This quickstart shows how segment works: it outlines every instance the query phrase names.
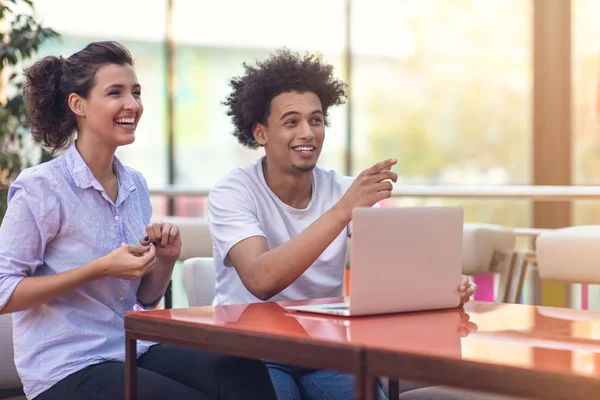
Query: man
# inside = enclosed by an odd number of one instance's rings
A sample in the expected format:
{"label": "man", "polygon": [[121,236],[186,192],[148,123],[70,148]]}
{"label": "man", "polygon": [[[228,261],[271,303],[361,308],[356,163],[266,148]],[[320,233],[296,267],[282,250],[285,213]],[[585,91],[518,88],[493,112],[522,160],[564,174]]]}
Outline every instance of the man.
{"label": "man", "polygon": [[[397,174],[391,171],[396,159],[383,160],[363,171],[354,179],[321,168],[316,164],[323,146],[329,108],[344,103],[346,84],[333,77],[333,67],[324,63],[320,57],[312,55],[300,56],[287,50],[280,50],[267,59],[252,66],[244,64],[245,74],[231,81],[232,91],[225,103],[235,128],[234,135],[242,145],[253,149],[263,147],[266,155],[246,168],[233,170],[211,190],[208,203],[208,216],[213,240],[216,271],[216,291],[215,304],[225,304],[333,297],[342,296],[347,240],[351,233],[351,214],[355,207],[371,207],[390,196]],[[346,374],[267,363],[279,399],[351,399],[353,392],[353,377]],[[463,303],[473,294],[476,287],[465,278],[460,288]]]}

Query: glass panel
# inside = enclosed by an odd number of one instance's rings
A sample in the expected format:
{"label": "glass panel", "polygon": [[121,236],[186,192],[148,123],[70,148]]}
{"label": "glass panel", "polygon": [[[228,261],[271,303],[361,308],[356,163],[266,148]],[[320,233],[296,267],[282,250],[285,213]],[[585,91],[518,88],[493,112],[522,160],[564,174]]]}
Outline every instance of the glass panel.
{"label": "glass panel", "polygon": [[[600,23],[600,0],[572,0],[572,7],[572,55],[573,59],[572,70],[573,96],[574,148],[574,183],[581,185],[595,185],[600,184]],[[579,224],[600,223],[600,207],[598,202],[577,202],[574,208],[575,212],[575,222]]]}
{"label": "glass panel", "polygon": [[145,177],[149,185],[163,185],[167,183],[167,152],[165,130],[166,123],[165,72],[165,63],[164,40],[166,32],[166,0],[153,0],[150,8],[146,0],[108,0],[101,2],[88,3],[74,0],[35,1],[37,13],[48,26],[62,34],[62,40],[47,42],[42,46],[39,57],[51,54],[67,57],[92,41],[115,40],[126,46],[133,55],[138,78],[143,88],[144,113],[136,133],[137,139],[134,144],[118,149],[117,154],[123,163],[140,171]]}
{"label": "glass panel", "polygon": [[[352,32],[354,113],[353,118],[353,161],[355,174],[379,160],[389,157],[398,157],[399,184],[445,184],[498,185],[530,183],[531,145],[531,23],[532,17],[531,2],[519,0],[483,0],[473,1],[425,0],[353,0]],[[439,204],[459,203],[464,206],[467,220],[522,227],[529,226],[530,205],[526,202],[502,201],[458,201],[440,200]]]}
{"label": "glass panel", "polygon": [[[573,183],[579,185],[600,185],[600,23],[600,0],[572,0],[572,90],[573,108],[572,112],[573,124]],[[600,201],[578,201],[573,203],[573,225],[595,225],[600,224]],[[600,309],[600,285],[589,285],[588,308],[596,310]],[[580,289],[575,291],[575,305],[580,305]],[[581,285],[573,285],[577,288]]]}
{"label": "glass panel", "polygon": [[[322,51],[325,60],[335,66],[337,76],[343,78],[342,58],[344,43],[345,2],[341,0],[314,0],[304,1],[301,8],[295,4],[273,0],[260,0],[249,2],[229,0],[210,3],[210,13],[205,3],[192,0],[178,0],[174,5],[174,35],[176,43],[176,84],[175,115],[176,137],[176,183],[204,188],[209,188],[233,168],[243,166],[255,160],[264,153],[260,150],[254,151],[243,148],[232,135],[232,126],[222,103],[230,91],[228,84],[230,79],[243,73],[242,62],[253,63],[255,59],[263,59],[276,49],[284,46],[301,52],[308,51]],[[331,125],[326,132],[328,136],[321,159],[322,166],[343,170],[345,123],[344,107],[331,111]],[[201,201],[185,200],[186,213],[198,214],[204,205]],[[309,28],[316,26],[327,26],[327,34],[321,29]],[[291,20],[298,24],[292,30],[289,25]]]}

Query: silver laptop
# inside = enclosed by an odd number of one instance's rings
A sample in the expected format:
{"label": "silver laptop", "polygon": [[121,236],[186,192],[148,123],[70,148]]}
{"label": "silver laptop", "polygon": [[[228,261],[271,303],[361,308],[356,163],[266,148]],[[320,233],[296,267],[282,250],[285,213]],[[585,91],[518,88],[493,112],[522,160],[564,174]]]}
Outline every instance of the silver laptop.
{"label": "silver laptop", "polygon": [[299,311],[346,316],[356,316],[441,309],[457,307],[461,301],[458,290],[461,280],[463,221],[463,209],[459,207],[404,207],[400,208],[358,208],[354,210],[351,256],[351,274],[349,298],[343,303],[285,307],[290,311]]}

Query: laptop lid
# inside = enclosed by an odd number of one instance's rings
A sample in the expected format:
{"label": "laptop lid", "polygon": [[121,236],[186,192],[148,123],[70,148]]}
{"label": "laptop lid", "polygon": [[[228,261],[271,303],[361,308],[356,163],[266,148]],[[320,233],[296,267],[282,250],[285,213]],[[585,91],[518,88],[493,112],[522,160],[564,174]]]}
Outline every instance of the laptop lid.
{"label": "laptop lid", "polygon": [[460,301],[458,290],[461,280],[463,216],[463,209],[459,207],[403,207],[401,208],[356,208],[353,213],[353,225],[351,258],[352,278],[350,282],[350,314],[355,315],[430,310],[457,307]]}

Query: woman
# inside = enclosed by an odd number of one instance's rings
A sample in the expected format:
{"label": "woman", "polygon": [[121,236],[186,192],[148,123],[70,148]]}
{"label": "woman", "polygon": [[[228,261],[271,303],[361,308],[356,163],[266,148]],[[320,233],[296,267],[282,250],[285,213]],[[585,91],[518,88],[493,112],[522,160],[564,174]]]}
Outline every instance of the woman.
{"label": "woman", "polygon": [[[45,57],[27,70],[24,94],[34,136],[55,150],[68,147],[64,154],[51,161],[23,171],[9,189],[9,206],[0,230],[0,313],[14,313],[14,336],[15,362],[28,399],[118,399],[124,397],[124,344],[123,315],[137,303],[148,308],[156,306],[165,290],[180,252],[181,242],[178,226],[151,221],[151,206],[146,182],[140,173],[122,165],[115,156],[116,148],[134,143],[136,127],[142,115],[141,87],[134,72],[132,59],[127,49],[115,42],[96,42],[67,58]],[[274,399],[275,395],[266,367],[260,362],[165,345],[140,342],[138,346],[138,390],[140,399]]]}

